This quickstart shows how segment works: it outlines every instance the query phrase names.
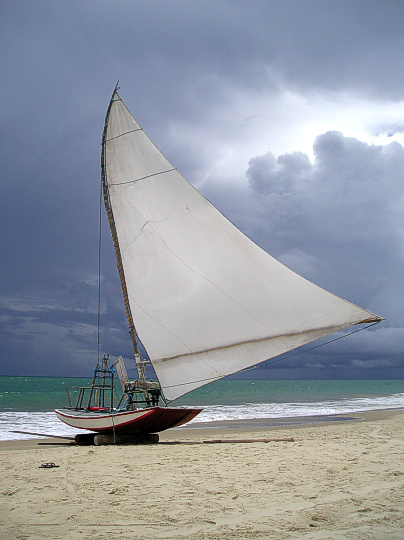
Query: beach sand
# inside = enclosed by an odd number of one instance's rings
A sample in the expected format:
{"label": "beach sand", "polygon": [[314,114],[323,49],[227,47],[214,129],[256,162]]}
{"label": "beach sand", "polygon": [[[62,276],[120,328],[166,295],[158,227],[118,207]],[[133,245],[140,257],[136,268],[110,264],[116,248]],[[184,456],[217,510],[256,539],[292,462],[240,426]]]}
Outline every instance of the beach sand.
{"label": "beach sand", "polygon": [[[182,428],[160,434],[161,442],[178,440],[196,444],[161,444],[145,446],[122,446],[80,447],[73,445],[38,444],[58,441],[42,440],[0,442],[0,538],[4,540],[27,539],[104,539],[125,538],[148,539],[251,539],[404,539],[404,411],[352,414],[362,420],[281,427],[259,427],[245,423],[242,427],[206,429]],[[293,438],[295,442],[268,442],[205,444],[202,440],[221,439],[251,439],[255,438]],[[45,462],[54,462],[58,468],[39,468]]]}

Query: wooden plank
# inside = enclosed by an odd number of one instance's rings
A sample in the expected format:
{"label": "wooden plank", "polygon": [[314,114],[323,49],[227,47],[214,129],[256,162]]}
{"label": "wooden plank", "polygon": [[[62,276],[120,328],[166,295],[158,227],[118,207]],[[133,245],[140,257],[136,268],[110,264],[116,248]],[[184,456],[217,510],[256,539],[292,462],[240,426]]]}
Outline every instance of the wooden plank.
{"label": "wooden plank", "polygon": [[31,435],[50,438],[55,438],[69,440],[74,440],[74,437],[68,436],[61,436],[57,435],[40,433],[35,432],[19,431],[15,430],[10,432],[15,433]]}
{"label": "wooden plank", "polygon": [[264,439],[221,439],[209,440],[205,440],[202,442],[206,444],[229,443],[252,443],[261,442],[265,443],[272,442],[294,442],[294,438],[266,438]]}

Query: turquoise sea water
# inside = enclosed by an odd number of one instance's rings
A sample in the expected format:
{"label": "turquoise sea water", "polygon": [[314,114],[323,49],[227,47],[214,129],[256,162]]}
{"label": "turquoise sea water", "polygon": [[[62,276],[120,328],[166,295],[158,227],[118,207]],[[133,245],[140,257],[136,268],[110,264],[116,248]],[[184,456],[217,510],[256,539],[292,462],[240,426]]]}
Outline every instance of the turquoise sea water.
{"label": "turquoise sea water", "polygon": [[[211,422],[219,420],[240,420],[244,419],[298,417],[353,413],[360,411],[397,408],[404,408],[404,380],[255,380],[222,380],[210,384],[195,391],[176,401],[175,405],[196,405],[203,406],[204,410],[192,423]],[[73,387],[89,385],[91,379],[75,378],[15,377],[0,377],[0,440],[29,437],[11,432],[15,430],[66,435],[73,431],[56,419],[52,409],[68,405],[66,387],[68,387],[73,401],[74,392]]]}

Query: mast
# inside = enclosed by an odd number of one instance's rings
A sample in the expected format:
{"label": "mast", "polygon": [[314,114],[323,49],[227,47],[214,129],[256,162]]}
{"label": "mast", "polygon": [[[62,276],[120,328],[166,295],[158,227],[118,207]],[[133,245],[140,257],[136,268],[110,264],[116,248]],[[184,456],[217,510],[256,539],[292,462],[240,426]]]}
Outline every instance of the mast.
{"label": "mast", "polygon": [[[106,147],[108,122],[113,101],[118,88],[119,80],[118,80],[115,87],[107,110],[102,137],[101,164],[101,177],[104,203],[106,210],[110,230],[113,241],[118,270],[122,289],[124,303],[129,329],[129,333],[131,338],[139,380],[145,381],[144,366],[145,362],[141,360],[136,338],[136,330],[134,324],[129,301],[122,260],[117,233],[112,209],[110,200],[107,180],[106,163]],[[146,391],[145,398],[147,393]]]}

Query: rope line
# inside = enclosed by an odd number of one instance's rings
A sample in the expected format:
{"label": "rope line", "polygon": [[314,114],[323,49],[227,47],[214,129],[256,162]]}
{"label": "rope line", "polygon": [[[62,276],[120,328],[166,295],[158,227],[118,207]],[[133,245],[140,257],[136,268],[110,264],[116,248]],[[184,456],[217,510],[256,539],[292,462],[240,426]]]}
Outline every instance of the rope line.
{"label": "rope line", "polygon": [[97,327],[97,370],[100,364],[100,323],[101,301],[101,255],[102,233],[102,197],[103,189],[101,181],[100,189],[99,212],[99,232],[98,255],[98,304]]}

